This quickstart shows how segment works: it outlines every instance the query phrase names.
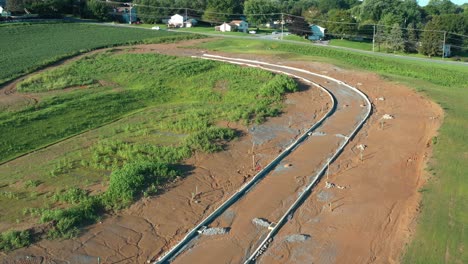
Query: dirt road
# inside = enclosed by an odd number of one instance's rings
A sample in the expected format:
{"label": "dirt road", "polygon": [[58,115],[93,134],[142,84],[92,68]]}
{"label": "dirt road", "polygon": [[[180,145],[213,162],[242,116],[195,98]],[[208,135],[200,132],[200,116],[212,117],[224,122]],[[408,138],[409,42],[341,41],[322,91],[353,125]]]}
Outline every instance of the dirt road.
{"label": "dirt road", "polygon": [[[260,218],[276,224],[298,197],[305,187],[315,179],[320,170],[345,142],[346,137],[352,133],[367,116],[369,109],[368,103],[361,95],[343,84],[337,83],[330,80],[290,68],[283,68],[279,65],[257,63],[266,70],[279,71],[299,76],[323,85],[334,96],[334,104],[332,116],[327,118],[321,126],[313,131],[306,141],[301,144],[270,173],[240,200],[228,209],[228,213],[217,218],[208,228],[219,227],[228,229],[229,233],[223,235],[203,236],[193,241],[183,254],[176,259],[175,263],[241,263],[250,257],[263,239],[269,232],[268,226],[257,226],[252,220]],[[223,61],[238,63],[238,60],[222,57]],[[255,62],[247,61],[249,65],[255,67]]]}

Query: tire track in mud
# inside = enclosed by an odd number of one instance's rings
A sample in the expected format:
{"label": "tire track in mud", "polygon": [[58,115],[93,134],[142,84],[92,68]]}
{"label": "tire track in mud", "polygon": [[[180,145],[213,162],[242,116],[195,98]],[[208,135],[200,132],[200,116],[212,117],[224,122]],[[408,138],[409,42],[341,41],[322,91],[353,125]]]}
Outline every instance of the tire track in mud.
{"label": "tire track in mud", "polygon": [[[234,64],[260,68],[274,72],[286,74],[322,89],[330,96],[333,106],[324,117],[310,128],[297,140],[292,144],[250,181],[193,229],[177,244],[164,255],[159,258],[155,263],[166,263],[174,261],[176,257],[182,254],[176,261],[185,263],[190,262],[205,262],[214,261],[218,263],[254,262],[266,248],[282,225],[292,216],[293,212],[301,203],[304,197],[307,197],[311,189],[320,178],[326,168],[326,164],[332,162],[363,124],[370,114],[371,108],[370,102],[364,94],[355,88],[335,79],[300,69],[257,61],[207,55],[198,58],[222,61]],[[327,145],[334,147],[331,155],[326,154],[324,159],[319,159],[314,166],[315,168],[306,168],[314,173],[308,180],[309,184],[304,189],[304,181],[290,189],[290,193],[282,194],[289,200],[281,199],[277,208],[270,209],[270,216],[274,215],[274,219],[280,219],[270,232],[256,232],[249,227],[250,234],[256,234],[247,241],[243,240],[244,233],[230,235],[240,228],[246,227],[253,215],[246,217],[235,217],[244,220],[243,226],[230,225],[229,239],[207,239],[198,237],[199,230],[210,225],[220,225],[215,222],[228,208],[235,211],[236,207],[242,207],[237,212],[244,211],[241,204],[248,200],[249,194],[254,193],[274,177],[266,174],[275,174],[278,167],[284,159],[289,159],[288,155],[294,156],[298,149],[308,140],[314,136],[311,132],[319,128],[327,130],[332,133],[331,137],[325,134],[323,138],[328,138]],[[345,130],[335,134],[339,129],[332,126],[326,126],[323,122],[334,116],[336,111],[348,110],[348,112],[353,113],[349,126],[352,131]],[[246,248],[234,257],[222,252],[242,243]],[[205,254],[195,252],[204,249],[213,253],[217,251],[220,256],[229,259],[210,258]],[[325,88],[310,80],[311,76],[325,81],[329,87]],[[343,101],[343,107],[338,107],[335,99],[339,97],[339,102]],[[278,212],[278,208],[281,209],[292,204],[285,212]],[[220,249],[219,245],[225,243],[225,247]],[[324,165],[317,172],[318,165]],[[305,176],[294,174],[295,178]],[[336,118],[335,123],[339,122],[341,118]],[[352,102],[353,106],[345,110]],[[333,95],[328,91],[333,90]],[[329,84],[331,80],[334,84]]]}

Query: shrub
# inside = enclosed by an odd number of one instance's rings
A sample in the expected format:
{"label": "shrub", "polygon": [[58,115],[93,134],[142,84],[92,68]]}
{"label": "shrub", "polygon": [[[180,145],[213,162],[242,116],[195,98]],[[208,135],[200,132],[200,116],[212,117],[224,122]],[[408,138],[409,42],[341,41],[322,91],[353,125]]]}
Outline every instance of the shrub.
{"label": "shrub", "polygon": [[5,251],[9,251],[30,245],[32,242],[32,238],[29,230],[24,230],[26,231],[9,231],[1,233],[0,238],[0,250]]}
{"label": "shrub", "polygon": [[231,140],[236,136],[234,130],[227,128],[212,127],[207,129],[206,129],[193,134],[187,137],[185,144],[189,147],[194,151],[201,151],[205,152],[210,153],[222,150],[224,142]]}
{"label": "shrub", "polygon": [[93,223],[98,220],[103,208],[100,197],[98,196],[90,196],[85,199],[82,199],[78,205],[65,209],[61,209],[43,210],[40,221],[43,223],[48,222],[54,222],[54,227],[49,232],[48,237],[52,239],[60,237],[69,238],[76,236],[78,233],[78,228],[88,224]]}
{"label": "shrub", "polygon": [[25,187],[27,188],[36,187],[40,185],[41,183],[41,181],[37,180],[27,180],[24,184]]}
{"label": "shrub", "polygon": [[76,187],[72,187],[64,192],[54,194],[51,199],[56,202],[58,201],[63,202],[65,202],[71,204],[77,204],[84,200],[88,198],[87,193],[86,191],[80,188]]}
{"label": "shrub", "polygon": [[153,184],[156,185],[160,185],[177,176],[177,172],[169,167],[168,165],[159,163],[143,162],[137,162],[133,163],[126,163],[123,167],[112,172],[108,189],[102,198],[107,208],[119,209],[126,207],[138,197],[143,194],[148,187]]}

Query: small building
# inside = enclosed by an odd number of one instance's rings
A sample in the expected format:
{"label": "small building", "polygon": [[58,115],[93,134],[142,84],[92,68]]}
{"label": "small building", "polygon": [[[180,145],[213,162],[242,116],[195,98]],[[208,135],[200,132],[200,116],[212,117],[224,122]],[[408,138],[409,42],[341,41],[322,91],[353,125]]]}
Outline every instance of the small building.
{"label": "small building", "polygon": [[174,27],[178,28],[179,27],[183,27],[184,25],[184,17],[182,15],[176,14],[172,16],[171,17],[168,22],[168,26],[170,27]]}
{"label": "small building", "polygon": [[192,18],[193,19],[187,19],[184,24],[185,24],[185,26],[186,28],[190,28],[196,26],[198,22],[197,20]]}
{"label": "small building", "polygon": [[194,26],[199,22],[195,19],[187,19],[183,16],[178,14],[174,14],[176,15],[171,16],[171,18],[165,22],[163,18],[163,23],[166,22],[167,26],[173,28],[180,28],[184,27],[189,28]]}
{"label": "small building", "polygon": [[326,29],[320,26],[316,25],[311,25],[310,28],[312,33],[313,34],[308,37],[309,40],[317,41],[318,40],[323,40],[325,37],[325,33]]}
{"label": "small building", "polygon": [[230,22],[231,26],[235,26],[236,27],[238,31],[242,31],[242,32],[246,33],[248,32],[248,28],[249,24],[246,21],[242,20],[234,20]]}
{"label": "small building", "polygon": [[215,29],[217,31],[226,32],[230,32],[234,30],[233,26],[230,24],[226,22],[219,26],[216,26]]}
{"label": "small building", "polygon": [[450,44],[446,44],[443,46],[444,52],[444,58],[447,58],[451,56],[451,46]]}

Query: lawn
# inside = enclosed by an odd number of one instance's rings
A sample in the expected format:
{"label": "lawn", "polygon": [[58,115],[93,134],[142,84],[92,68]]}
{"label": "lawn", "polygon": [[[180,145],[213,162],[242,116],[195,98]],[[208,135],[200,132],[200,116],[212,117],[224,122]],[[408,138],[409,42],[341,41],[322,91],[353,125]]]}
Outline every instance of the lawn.
{"label": "lawn", "polygon": [[297,35],[291,34],[284,36],[283,40],[288,40],[302,42],[310,44],[314,43],[313,42],[303,37]]}
{"label": "lawn", "polygon": [[299,57],[303,59],[319,59],[342,66],[356,68],[378,73],[391,79],[406,83],[407,85],[428,96],[443,107],[445,111],[445,118],[437,138],[433,140],[434,144],[433,160],[429,169],[432,175],[423,190],[422,213],[418,219],[418,224],[416,234],[403,257],[402,262],[410,264],[417,263],[466,263],[468,259],[468,236],[465,229],[468,222],[468,182],[466,178],[468,174],[468,133],[468,67],[464,66],[411,61],[400,58],[386,58],[323,47],[310,46],[261,41],[237,40],[230,39],[201,44],[203,48],[232,52],[244,52],[278,54],[291,57]]}
{"label": "lawn", "polygon": [[[291,78],[258,69],[247,68],[210,61],[153,54],[123,54],[110,50],[103,53],[86,56],[77,61],[43,72],[26,79],[18,84],[18,92],[40,96],[39,104],[14,111],[0,112],[0,133],[4,136],[0,140],[1,160],[5,160],[47,145],[51,146],[14,161],[14,166],[7,162],[0,166],[0,220],[4,226],[13,226],[21,221],[38,219],[42,223],[56,223],[44,236],[51,238],[76,236],[80,227],[96,221],[105,212],[121,209],[142,196],[154,195],[167,182],[185,173],[175,166],[198,151],[207,153],[223,150],[225,143],[237,137],[237,131],[215,125],[222,120],[248,123],[263,122],[267,117],[278,115],[281,111],[283,94],[297,89],[296,84]],[[5,242],[4,250],[14,245]],[[4,232],[6,239],[15,236]]]}
{"label": "lawn", "polygon": [[0,42],[0,49],[3,53],[0,57],[0,64],[3,68],[0,72],[0,84],[32,71],[61,59],[94,49],[131,43],[158,41],[167,41],[169,38],[180,37],[177,33],[162,31],[140,30],[136,30],[132,28],[107,26],[88,24],[60,23],[40,24],[26,24],[12,24],[0,25],[0,34],[3,38]]}
{"label": "lawn", "polygon": [[330,46],[334,46],[350,48],[355,49],[363,50],[368,51],[372,51],[372,43],[370,42],[350,41],[351,40],[341,39],[331,39],[329,43]]}

